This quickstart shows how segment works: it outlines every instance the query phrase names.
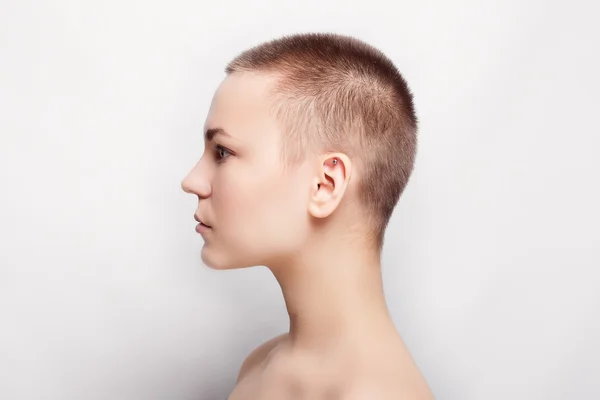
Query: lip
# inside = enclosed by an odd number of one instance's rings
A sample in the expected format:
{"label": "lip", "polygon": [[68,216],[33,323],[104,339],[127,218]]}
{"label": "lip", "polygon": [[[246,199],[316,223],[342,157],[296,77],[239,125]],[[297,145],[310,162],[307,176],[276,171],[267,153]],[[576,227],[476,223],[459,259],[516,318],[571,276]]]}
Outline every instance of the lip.
{"label": "lip", "polygon": [[212,227],[206,224],[196,215],[194,215],[194,219],[198,222],[199,222],[195,229],[197,233],[203,233],[208,231],[213,228]]}
{"label": "lip", "polygon": [[196,224],[195,231],[200,234],[205,233],[211,230],[212,228],[202,223]]}

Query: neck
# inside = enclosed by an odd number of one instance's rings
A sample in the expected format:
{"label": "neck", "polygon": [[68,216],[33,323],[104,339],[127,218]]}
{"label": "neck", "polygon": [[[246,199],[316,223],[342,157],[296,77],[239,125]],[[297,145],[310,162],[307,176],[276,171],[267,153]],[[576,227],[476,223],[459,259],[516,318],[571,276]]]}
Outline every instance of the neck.
{"label": "neck", "polygon": [[294,345],[303,347],[320,348],[331,346],[338,346],[340,342],[359,340],[363,338],[375,338],[374,331],[378,336],[382,333],[396,332],[388,312],[383,291],[379,251],[366,251],[364,246],[350,245],[341,243],[337,246],[329,241],[303,252],[303,256],[292,263],[278,268],[270,268],[281,286],[290,320],[290,328],[289,337]]}

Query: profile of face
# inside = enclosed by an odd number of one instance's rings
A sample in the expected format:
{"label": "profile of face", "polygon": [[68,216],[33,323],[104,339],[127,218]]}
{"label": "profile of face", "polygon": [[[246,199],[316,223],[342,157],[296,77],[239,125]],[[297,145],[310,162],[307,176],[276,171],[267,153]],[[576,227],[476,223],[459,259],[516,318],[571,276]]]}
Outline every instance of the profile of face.
{"label": "profile of face", "polygon": [[205,242],[200,255],[204,264],[215,269],[229,269],[278,263],[301,251],[310,231],[310,215],[308,205],[316,185],[314,179],[316,168],[307,161],[293,168],[284,168],[281,159],[282,133],[275,117],[269,109],[267,92],[273,83],[267,76],[247,73],[235,73],[226,77],[214,95],[205,124],[205,148],[201,158],[182,182],[183,190],[198,197],[198,204],[195,216],[206,225],[199,230]]}

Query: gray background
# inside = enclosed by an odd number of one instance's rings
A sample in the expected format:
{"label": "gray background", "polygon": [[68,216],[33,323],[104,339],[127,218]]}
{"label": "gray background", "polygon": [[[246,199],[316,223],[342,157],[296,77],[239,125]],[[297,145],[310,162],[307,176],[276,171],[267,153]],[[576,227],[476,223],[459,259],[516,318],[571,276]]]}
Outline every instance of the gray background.
{"label": "gray background", "polygon": [[600,102],[598,5],[594,2],[506,1],[500,3],[475,1],[354,2],[350,1],[261,2],[133,1],[1,1],[0,20],[0,399],[73,399],[223,399],[231,389],[243,358],[256,345],[288,328],[279,286],[264,268],[222,272],[208,270],[200,261],[201,238],[194,232],[196,199],[180,190],[180,182],[203,152],[202,127],[212,94],[222,77],[225,63],[244,48],[283,34],[307,31],[332,31],[354,35],[379,47],[395,61],[413,89],[421,128],[416,170],[391,222],[383,256],[386,293],[393,316],[411,351],[439,399],[485,400],[506,399],[600,399],[600,213],[599,110]]}

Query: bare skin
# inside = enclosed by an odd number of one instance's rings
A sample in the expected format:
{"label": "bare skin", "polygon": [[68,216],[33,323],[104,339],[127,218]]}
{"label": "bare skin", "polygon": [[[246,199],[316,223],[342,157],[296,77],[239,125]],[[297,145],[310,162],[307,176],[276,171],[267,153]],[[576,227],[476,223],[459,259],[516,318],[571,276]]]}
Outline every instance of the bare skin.
{"label": "bare skin", "polygon": [[[410,399],[433,399],[430,392],[404,348],[392,349],[383,343],[369,343],[365,340],[356,344],[362,348],[362,352],[372,352],[361,357],[353,348],[341,348],[336,351],[320,353],[307,350],[294,350],[287,333],[269,341],[258,348],[247,358],[240,371],[237,385],[228,400],[261,399],[321,399],[325,400]],[[395,362],[390,362],[391,358],[396,358]],[[394,345],[391,339],[389,345]]]}
{"label": "bare skin", "polygon": [[236,73],[227,77],[216,92],[206,122],[205,154],[181,184],[184,190],[198,196],[199,202],[195,217],[206,225],[198,229],[204,240],[201,256],[206,265],[215,269],[232,269],[264,264],[271,270],[281,287],[290,319],[290,331],[261,345],[247,357],[240,370],[237,383],[228,400],[342,400],[433,399],[432,394],[405,346],[389,314],[384,295],[380,266],[380,252],[373,245],[365,228],[368,218],[357,201],[353,179],[360,179],[360,171],[346,154],[338,153],[309,154],[299,166],[283,169],[281,161],[282,132],[265,99],[275,78],[253,73]]}
{"label": "bare skin", "polygon": [[[406,348],[387,311],[384,298],[378,265],[375,260],[368,264],[365,252],[358,246],[355,250],[343,255],[331,250],[315,257],[325,263],[343,262],[326,268],[313,267],[315,275],[303,279],[286,270],[287,274],[274,272],[282,287],[290,319],[290,333],[278,336],[260,346],[248,356],[240,371],[236,387],[229,400],[264,399],[321,399],[326,400],[365,399],[433,399],[426,383]],[[345,274],[345,279],[340,279],[341,274]]]}

